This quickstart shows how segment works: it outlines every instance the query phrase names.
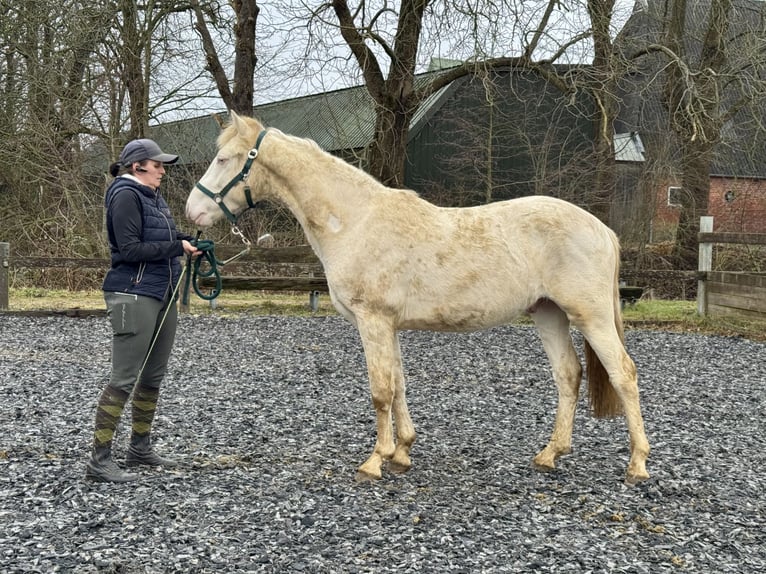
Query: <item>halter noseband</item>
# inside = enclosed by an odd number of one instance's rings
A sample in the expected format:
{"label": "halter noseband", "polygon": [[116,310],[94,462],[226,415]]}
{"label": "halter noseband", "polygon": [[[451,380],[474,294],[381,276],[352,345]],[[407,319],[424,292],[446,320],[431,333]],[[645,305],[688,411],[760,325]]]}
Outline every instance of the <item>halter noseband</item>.
{"label": "halter noseband", "polygon": [[[196,187],[215,202],[222,210],[232,225],[236,225],[238,216],[234,215],[227,207],[224,202],[224,198],[227,193],[237,185],[248,178],[252,164],[257,157],[259,152],[259,148],[268,130],[264,128],[258,135],[254,148],[250,149],[247,155],[247,159],[241,171],[225,185],[221,191],[217,193],[211,191],[199,182],[195,184]],[[246,185],[244,189],[245,193],[245,197],[248,205],[248,209],[254,208],[255,204],[252,200],[250,187]]]}

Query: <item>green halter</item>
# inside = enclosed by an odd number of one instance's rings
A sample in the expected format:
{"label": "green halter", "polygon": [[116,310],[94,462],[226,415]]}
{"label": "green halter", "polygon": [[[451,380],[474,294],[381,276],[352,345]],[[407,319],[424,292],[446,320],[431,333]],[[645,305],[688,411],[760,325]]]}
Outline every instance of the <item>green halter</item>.
{"label": "green halter", "polygon": [[[248,178],[251,167],[258,154],[259,148],[268,130],[264,129],[259,133],[254,147],[248,152],[246,161],[241,171],[230,181],[223,188],[220,192],[216,193],[213,192],[198,182],[194,185],[206,195],[212,199],[222,210],[232,225],[236,225],[238,216],[233,214],[224,203],[224,198],[227,193],[237,185]],[[252,200],[251,191],[249,186],[245,185],[245,197],[248,205],[248,209],[256,207]]]}

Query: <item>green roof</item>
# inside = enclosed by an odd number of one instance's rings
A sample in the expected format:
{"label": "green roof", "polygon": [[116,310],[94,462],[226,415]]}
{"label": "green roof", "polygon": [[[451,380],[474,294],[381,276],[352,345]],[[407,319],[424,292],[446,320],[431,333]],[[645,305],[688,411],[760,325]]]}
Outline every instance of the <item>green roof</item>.
{"label": "green roof", "polygon": [[[375,120],[374,102],[364,86],[348,88],[255,106],[253,115],[265,125],[295,136],[314,140],[324,151],[333,152],[365,148],[372,140],[374,134]],[[153,126],[150,135],[161,147],[179,155],[181,164],[197,164],[211,161],[215,153],[217,137],[221,127],[212,115],[200,117]],[[456,81],[434,93],[421,104],[413,117],[410,127],[411,137],[415,135],[419,126],[437,110],[444,96],[451,91]],[[422,74],[415,80],[419,86],[431,80],[434,74]],[[225,122],[229,112],[221,112],[220,116]]]}

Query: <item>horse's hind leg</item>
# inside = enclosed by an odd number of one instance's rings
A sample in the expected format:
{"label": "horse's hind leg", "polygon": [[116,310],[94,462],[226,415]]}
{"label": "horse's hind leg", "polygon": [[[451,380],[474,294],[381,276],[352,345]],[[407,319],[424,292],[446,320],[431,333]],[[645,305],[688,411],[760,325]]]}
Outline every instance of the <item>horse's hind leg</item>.
{"label": "horse's hind leg", "polygon": [[[372,400],[376,413],[377,440],[372,454],[358,469],[357,480],[377,479],[381,478],[381,467],[384,461],[393,460],[396,469],[403,470],[409,467],[409,448],[414,440],[414,433],[405,402],[403,377],[400,352],[396,332],[386,319],[377,317],[361,319],[357,315],[357,323],[362,340],[367,364]],[[401,443],[400,448],[396,451],[393,438],[392,409],[397,418],[397,427]]]}
{"label": "horse's hind leg", "polygon": [[[640,406],[636,367],[625,348],[621,334],[614,325],[613,320],[610,316],[611,323],[605,318],[598,320],[591,320],[580,326],[583,336],[596,354],[608,375],[609,380],[620,400],[624,411],[630,439],[630,449],[631,453],[626,476],[626,482],[632,485],[649,477],[645,467],[650,448],[645,432]],[[595,383],[589,380],[589,386]]]}
{"label": "horse's hind leg", "polygon": [[539,332],[546,353],[549,359],[558,392],[558,402],[554,426],[550,440],[546,447],[535,456],[533,463],[538,470],[551,470],[555,468],[556,459],[561,455],[571,453],[571,439],[582,371],[569,331],[569,321],[565,313],[553,301],[546,301],[538,304],[531,316]]}

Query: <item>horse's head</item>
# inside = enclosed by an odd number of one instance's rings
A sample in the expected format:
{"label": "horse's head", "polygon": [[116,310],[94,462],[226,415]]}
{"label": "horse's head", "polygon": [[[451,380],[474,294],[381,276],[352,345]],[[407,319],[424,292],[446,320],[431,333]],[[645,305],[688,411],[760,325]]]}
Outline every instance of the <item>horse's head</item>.
{"label": "horse's head", "polygon": [[250,170],[255,167],[256,158],[261,141],[266,132],[261,124],[255,119],[240,116],[231,111],[231,124],[218,137],[218,153],[203,176],[191,191],[186,204],[186,217],[200,227],[208,227],[225,215],[233,225],[240,213],[253,206],[252,185],[253,175]]}

